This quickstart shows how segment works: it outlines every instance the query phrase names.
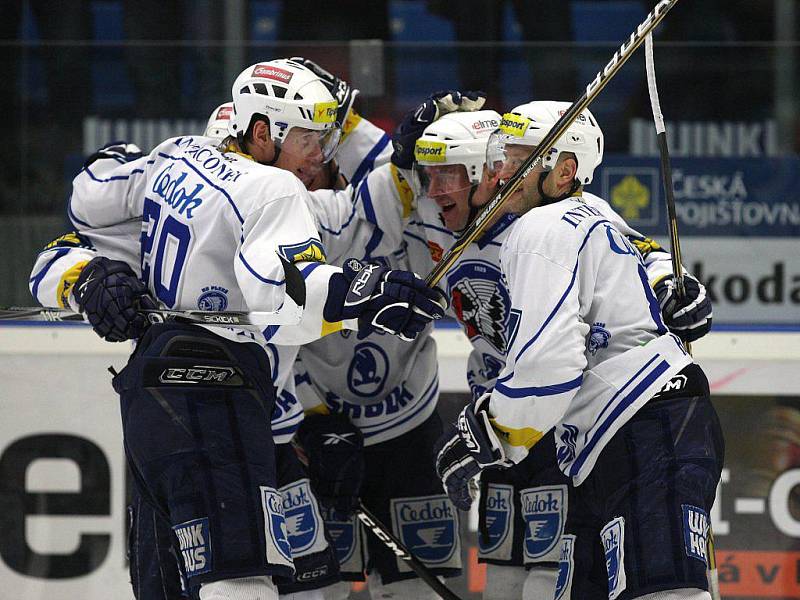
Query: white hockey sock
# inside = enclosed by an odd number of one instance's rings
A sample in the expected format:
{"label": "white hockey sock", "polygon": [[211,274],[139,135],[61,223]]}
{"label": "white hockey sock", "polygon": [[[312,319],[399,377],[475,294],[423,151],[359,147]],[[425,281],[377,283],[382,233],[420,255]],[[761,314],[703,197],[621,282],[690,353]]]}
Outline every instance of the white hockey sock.
{"label": "white hockey sock", "polygon": [[277,588],[270,577],[263,577],[254,577],[231,579],[213,582],[202,585],[199,592],[200,600],[279,600]]}
{"label": "white hockey sock", "polygon": [[[507,566],[488,564],[486,566],[486,583],[483,595],[484,600],[520,600],[523,596],[523,587],[527,574],[525,567]],[[552,600],[552,593],[551,596],[548,600]]]}
{"label": "white hockey sock", "polygon": [[319,591],[321,591],[325,600],[347,600],[350,595],[350,590],[351,586],[350,582],[342,581],[326,587]]}
{"label": "white hockey sock", "polygon": [[[302,591],[279,595],[279,600],[325,600],[326,597],[321,589],[313,589],[315,590]],[[343,597],[347,599],[347,596]]]}
{"label": "white hockey sock", "polygon": [[378,573],[373,571],[368,577],[370,595],[373,600],[439,600],[439,596],[424,582],[420,579],[413,579],[405,580],[384,585],[382,579]]}
{"label": "white hockey sock", "polygon": [[684,588],[657,592],[637,597],[640,600],[712,600],[710,593],[697,588]]}
{"label": "white hockey sock", "polygon": [[523,600],[552,600],[555,595],[556,584],[558,575],[558,568],[552,568],[532,567],[528,573],[524,583],[524,587],[522,597]]}

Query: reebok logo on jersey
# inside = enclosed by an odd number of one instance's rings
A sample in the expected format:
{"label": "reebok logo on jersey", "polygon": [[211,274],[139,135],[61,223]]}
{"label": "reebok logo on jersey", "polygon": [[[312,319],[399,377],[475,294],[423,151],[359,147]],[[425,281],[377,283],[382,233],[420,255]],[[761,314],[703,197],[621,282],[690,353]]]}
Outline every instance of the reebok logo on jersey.
{"label": "reebok logo on jersey", "polygon": [[252,73],[252,77],[258,77],[270,79],[283,83],[288,84],[291,80],[293,76],[293,73],[287,70],[272,66],[259,64],[254,69]]}
{"label": "reebok logo on jersey", "polygon": [[354,433],[348,433],[342,434],[330,433],[328,434],[324,434],[324,440],[323,445],[335,445],[341,442],[352,445],[356,445],[349,438],[355,435]]}
{"label": "reebok logo on jersey", "polygon": [[212,559],[211,544],[208,518],[204,517],[183,523],[172,527],[179,541],[181,558],[185,568],[185,573],[190,577],[209,572],[212,568]]}

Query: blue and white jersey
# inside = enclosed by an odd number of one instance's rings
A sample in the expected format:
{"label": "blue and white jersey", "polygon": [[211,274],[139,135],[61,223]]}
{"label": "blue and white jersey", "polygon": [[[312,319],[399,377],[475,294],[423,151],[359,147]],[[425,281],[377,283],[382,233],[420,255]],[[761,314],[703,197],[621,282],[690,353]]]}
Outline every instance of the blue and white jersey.
{"label": "blue and white jersey", "polygon": [[[340,269],[324,264],[325,256],[313,218],[307,208],[309,194],[293,173],[259,164],[233,152],[220,153],[213,139],[187,136],[167,140],[142,159],[109,167],[110,160],[99,161],[82,170],[75,179],[69,207],[70,219],[81,229],[97,229],[136,220],[141,224],[140,253],[141,277],[164,307],[180,309],[275,311],[292,302],[287,292],[282,260],[296,264],[305,279],[307,301],[300,325],[270,329],[272,343],[300,344],[320,337],[328,326],[322,316],[329,277]],[[214,333],[240,342],[240,331],[214,328]]]}
{"label": "blue and white jersey", "polygon": [[[438,398],[438,366],[436,348],[429,327],[412,342],[405,342],[394,336],[375,333],[360,341],[349,329],[334,333],[301,348],[296,366],[296,390],[306,410],[345,414],[363,433],[366,446],[392,439],[421,424],[434,412]],[[348,197],[334,192],[312,194],[312,208],[331,264],[340,264],[349,257],[380,262],[393,268],[412,269],[431,264],[427,248],[408,248],[399,242],[406,216],[410,213],[412,191],[405,179],[393,165],[384,165],[370,173]]]}
{"label": "blue and white jersey", "polygon": [[642,255],[606,213],[579,196],[534,209],[519,218],[501,248],[500,260],[511,298],[511,308],[507,331],[508,357],[491,393],[489,409],[494,427],[510,459],[517,462],[554,426],[559,466],[578,486],[589,474],[600,452],[615,432],[673,376],[692,362],[678,339],[666,329],[649,282]]}
{"label": "blue and white jersey", "polygon": [[340,172],[349,184],[357,187],[368,174],[379,167],[389,162],[392,151],[391,139],[384,131],[351,109],[342,128],[342,137],[335,158]]}

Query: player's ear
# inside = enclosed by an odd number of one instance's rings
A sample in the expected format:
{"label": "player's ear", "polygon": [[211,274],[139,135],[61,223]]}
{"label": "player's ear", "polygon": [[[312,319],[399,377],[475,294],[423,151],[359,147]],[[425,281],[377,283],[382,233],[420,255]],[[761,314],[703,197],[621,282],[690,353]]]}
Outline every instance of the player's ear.
{"label": "player's ear", "polygon": [[253,122],[251,133],[251,138],[248,145],[251,154],[259,160],[271,160],[275,153],[275,145],[270,135],[269,122],[264,119],[258,119]]}
{"label": "player's ear", "polygon": [[566,184],[571,185],[577,176],[577,159],[574,154],[568,153],[557,167],[558,179],[558,185]]}

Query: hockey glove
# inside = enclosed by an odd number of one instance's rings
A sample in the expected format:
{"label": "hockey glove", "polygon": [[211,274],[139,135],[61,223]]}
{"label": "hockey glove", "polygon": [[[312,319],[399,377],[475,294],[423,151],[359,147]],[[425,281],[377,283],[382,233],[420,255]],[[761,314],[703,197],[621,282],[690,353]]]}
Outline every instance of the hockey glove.
{"label": "hockey glove", "polygon": [[396,335],[407,341],[413,340],[432,320],[441,318],[447,306],[445,295],[438,289],[428,287],[423,280],[410,272],[390,269],[374,263],[365,264],[355,259],[348,259],[343,266],[343,271],[332,276],[329,282],[328,296],[322,313],[326,321],[333,322],[349,319],[358,319],[360,339],[376,330]]}
{"label": "hockey glove", "polygon": [[390,161],[399,168],[411,169],[413,164],[415,144],[426,127],[445,114],[458,111],[471,111],[480,110],[486,99],[486,94],[481,91],[467,91],[461,92],[453,90],[437,92],[428,97],[425,101],[414,109],[406,113],[396,128],[392,137],[393,151]]}
{"label": "hockey glove", "polygon": [[436,470],[451,501],[460,509],[465,511],[469,510],[472,501],[469,484],[472,479],[487,467],[510,466],[498,438],[489,422],[488,407],[490,395],[486,394],[478,400],[467,405],[461,412],[455,425],[450,425],[436,443],[434,450],[436,457]]}
{"label": "hockey glove", "polygon": [[348,515],[357,510],[365,468],[363,452],[363,436],[360,430],[352,424],[346,416],[339,414],[329,415],[306,415],[297,432],[297,439],[308,461],[307,466],[314,494],[322,505]]}
{"label": "hockey glove", "polygon": [[658,300],[664,321],[670,331],[686,342],[692,342],[704,336],[710,331],[712,323],[712,305],[707,296],[705,287],[694,277],[684,273],[685,297],[682,302],[678,302],[673,275],[668,275],[658,280],[654,286],[654,291]]}
{"label": "hockey glove", "polygon": [[141,158],[143,155],[139,147],[135,144],[120,141],[110,143],[102,147],[87,158],[84,163],[84,169],[96,161],[102,159],[113,159],[120,163],[130,162]]}
{"label": "hockey glove", "polygon": [[290,60],[300,63],[319,77],[338,103],[337,118],[337,124],[342,127],[353,104],[360,90],[351,87],[347,82],[334,75],[320,66],[312,60],[301,57],[292,57]]}
{"label": "hockey glove", "polygon": [[97,256],[82,269],[74,287],[74,294],[81,312],[86,315],[94,330],[100,337],[108,341],[117,342],[140,337],[148,325],[146,317],[136,311],[141,308],[152,309],[157,307],[147,288],[139,279],[127,263]]}

